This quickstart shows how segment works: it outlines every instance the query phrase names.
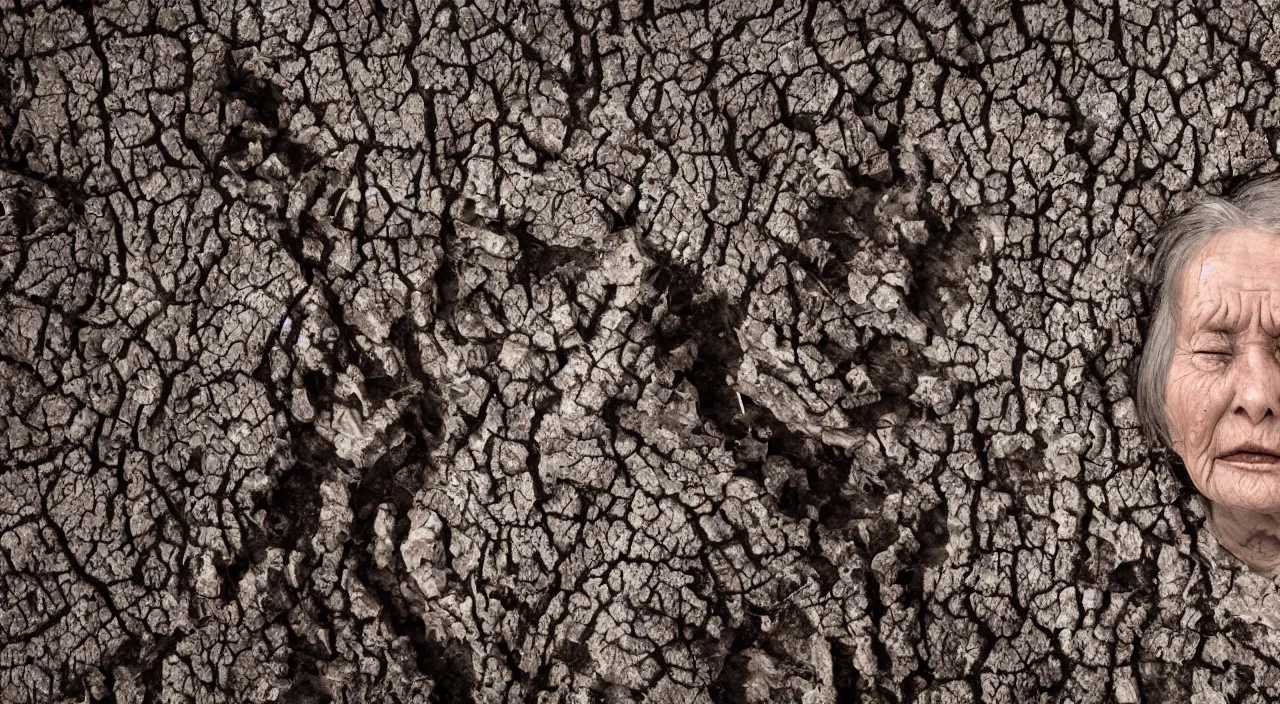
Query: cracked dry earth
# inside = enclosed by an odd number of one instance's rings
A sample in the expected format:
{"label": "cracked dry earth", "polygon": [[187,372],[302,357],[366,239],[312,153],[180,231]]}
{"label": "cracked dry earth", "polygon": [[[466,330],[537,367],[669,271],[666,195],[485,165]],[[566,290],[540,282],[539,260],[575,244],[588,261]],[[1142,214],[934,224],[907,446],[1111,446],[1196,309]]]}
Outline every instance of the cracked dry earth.
{"label": "cracked dry earth", "polygon": [[1167,455],[1144,443],[1135,419],[1133,371],[1152,299],[1145,266],[1154,226],[1167,212],[1275,167],[1280,51],[1275,5],[1229,1],[1179,9],[1047,2],[1007,9],[988,2],[567,2],[537,9],[486,2],[48,2],[0,0],[0,700],[7,702],[1173,702],[1266,702],[1280,697],[1280,594],[1229,558],[1202,529],[1204,515]]}

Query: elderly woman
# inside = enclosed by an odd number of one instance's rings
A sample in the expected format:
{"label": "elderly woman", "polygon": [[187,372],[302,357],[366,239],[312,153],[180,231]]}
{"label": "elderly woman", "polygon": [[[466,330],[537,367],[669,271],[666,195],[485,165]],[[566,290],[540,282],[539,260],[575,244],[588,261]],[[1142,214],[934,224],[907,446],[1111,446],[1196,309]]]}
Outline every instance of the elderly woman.
{"label": "elderly woman", "polygon": [[1152,440],[1166,442],[1182,459],[1194,484],[1208,502],[1209,530],[1226,548],[1259,573],[1273,574],[1280,570],[1280,238],[1280,180],[1270,178],[1250,183],[1229,199],[1209,198],[1162,227],[1155,264],[1161,283],[1159,298],[1140,366],[1137,394],[1138,410]]}

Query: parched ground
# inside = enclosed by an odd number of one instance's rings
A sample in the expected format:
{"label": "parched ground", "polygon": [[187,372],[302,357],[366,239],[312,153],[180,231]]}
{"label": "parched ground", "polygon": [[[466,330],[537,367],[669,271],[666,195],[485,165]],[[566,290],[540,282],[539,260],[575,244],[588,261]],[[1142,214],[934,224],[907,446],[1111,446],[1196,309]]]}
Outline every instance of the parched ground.
{"label": "parched ground", "polygon": [[1204,532],[1195,493],[1137,428],[1132,379],[1154,290],[1144,280],[1152,230],[1165,214],[1276,166],[1280,48],[1275,3],[1055,4],[819,2],[587,3],[332,1],[117,2],[0,0],[0,700],[7,702],[1019,702],[1271,702],[1280,695],[1280,594],[1229,558]]}

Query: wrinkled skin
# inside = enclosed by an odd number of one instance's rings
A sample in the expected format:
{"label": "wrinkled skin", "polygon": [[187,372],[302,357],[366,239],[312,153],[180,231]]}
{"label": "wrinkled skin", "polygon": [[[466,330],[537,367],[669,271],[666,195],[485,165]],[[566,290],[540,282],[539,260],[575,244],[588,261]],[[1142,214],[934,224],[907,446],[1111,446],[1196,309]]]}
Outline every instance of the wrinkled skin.
{"label": "wrinkled skin", "polygon": [[1236,230],[1217,234],[1190,263],[1183,276],[1176,346],[1167,377],[1167,411],[1173,445],[1187,467],[1194,484],[1212,504],[1214,519],[1226,544],[1254,543],[1241,557],[1257,567],[1275,552],[1276,521],[1272,516],[1280,512],[1280,290],[1280,247],[1273,235],[1249,230]]}

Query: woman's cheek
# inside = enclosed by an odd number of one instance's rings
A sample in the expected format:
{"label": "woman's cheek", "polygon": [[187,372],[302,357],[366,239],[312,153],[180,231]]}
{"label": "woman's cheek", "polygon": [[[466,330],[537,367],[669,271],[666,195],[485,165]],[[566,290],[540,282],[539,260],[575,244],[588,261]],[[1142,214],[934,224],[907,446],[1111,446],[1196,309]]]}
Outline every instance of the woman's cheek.
{"label": "woman's cheek", "polygon": [[1183,362],[1175,365],[1171,372],[1170,406],[1169,411],[1173,425],[1184,440],[1184,461],[1192,462],[1208,450],[1223,393],[1226,386],[1225,374],[1198,368],[1196,364]]}

